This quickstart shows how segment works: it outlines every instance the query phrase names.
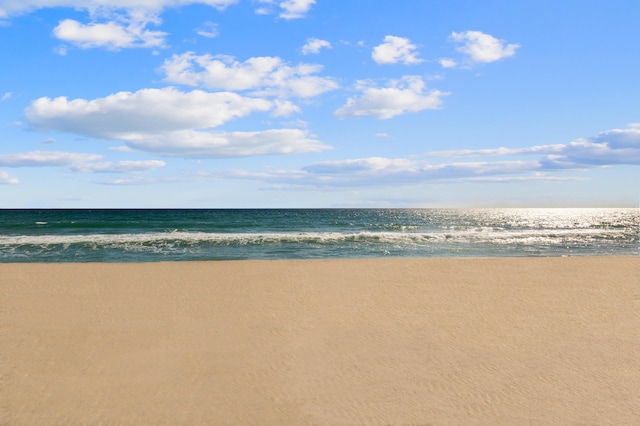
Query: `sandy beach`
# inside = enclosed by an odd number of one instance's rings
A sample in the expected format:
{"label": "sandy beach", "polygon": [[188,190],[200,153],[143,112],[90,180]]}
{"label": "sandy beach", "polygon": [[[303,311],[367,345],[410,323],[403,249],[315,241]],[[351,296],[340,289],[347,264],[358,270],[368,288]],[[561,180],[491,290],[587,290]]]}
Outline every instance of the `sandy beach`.
{"label": "sandy beach", "polygon": [[566,258],[456,259],[399,259],[193,262],[126,264],[0,264],[0,425],[366,425],[559,425],[640,425],[640,257],[572,257]]}

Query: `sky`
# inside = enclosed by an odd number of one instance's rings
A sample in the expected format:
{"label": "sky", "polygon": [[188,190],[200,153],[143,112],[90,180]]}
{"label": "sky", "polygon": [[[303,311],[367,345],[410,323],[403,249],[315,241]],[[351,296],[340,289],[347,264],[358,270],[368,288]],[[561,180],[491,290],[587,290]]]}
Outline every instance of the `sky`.
{"label": "sky", "polygon": [[640,194],[640,4],[637,0],[248,0],[0,0],[0,208],[322,208],[345,207],[639,207]]}

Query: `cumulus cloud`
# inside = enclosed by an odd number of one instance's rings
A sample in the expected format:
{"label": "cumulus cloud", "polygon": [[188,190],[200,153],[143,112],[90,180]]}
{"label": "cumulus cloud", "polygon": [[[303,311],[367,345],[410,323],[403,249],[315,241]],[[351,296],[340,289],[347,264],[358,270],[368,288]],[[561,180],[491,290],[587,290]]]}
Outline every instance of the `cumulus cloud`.
{"label": "cumulus cloud", "polygon": [[121,92],[94,100],[76,99],[70,100],[65,97],[51,98],[45,97],[35,100],[25,111],[25,115],[31,127],[37,130],[53,130],[104,139],[113,139],[128,140],[144,134],[169,132],[193,128],[210,128],[217,127],[232,119],[245,116],[257,111],[270,111],[275,105],[268,100],[246,97],[231,92],[220,92],[212,93],[196,90],[186,93],[170,87],[162,89],[143,89],[136,92]]}
{"label": "cumulus cloud", "polygon": [[287,20],[294,19],[304,18],[309,10],[316,2],[316,0],[257,0],[258,3],[265,5],[255,9],[255,13],[261,15],[267,15],[275,13],[279,10],[279,17]]}
{"label": "cumulus cloud", "polygon": [[372,57],[375,62],[379,64],[394,64],[400,62],[407,64],[416,64],[424,61],[421,59],[417,58],[416,46],[412,44],[408,38],[387,35],[384,39],[383,43],[375,47],[372,52]]}
{"label": "cumulus cloud", "polygon": [[202,4],[214,7],[221,10],[230,5],[237,3],[240,0],[0,0],[0,18],[7,18],[21,14],[32,12],[39,9],[46,8],[64,7],[87,11],[93,15],[107,11],[121,9],[128,10],[147,11],[157,13],[168,7],[176,7],[194,4]]}
{"label": "cumulus cloud", "polygon": [[486,63],[498,61],[504,58],[514,56],[520,45],[516,44],[506,44],[505,40],[500,40],[488,34],[483,33],[479,31],[466,31],[461,33],[453,32],[451,36],[451,40],[462,45],[456,49],[460,52],[468,56],[472,62]]}
{"label": "cumulus cloud", "polygon": [[531,159],[505,159],[474,161],[447,161],[439,163],[419,159],[371,157],[319,162],[299,169],[258,172],[236,170],[217,172],[218,176],[229,178],[257,180],[278,185],[282,188],[319,187],[343,187],[405,185],[413,185],[444,181],[467,182],[471,183],[490,182],[498,183],[530,181],[558,181],[582,179],[572,176],[554,174],[563,170],[582,170],[595,167],[622,165],[640,165],[640,125],[632,124],[628,128],[605,131],[592,138],[581,139],[565,144],[535,146],[518,149],[496,149],[453,151],[427,154],[431,156],[477,155],[500,156],[537,156]]}
{"label": "cumulus cloud", "polygon": [[172,83],[193,86],[198,86],[214,89],[241,91],[250,90],[256,95],[261,96],[297,97],[306,98],[316,96],[328,91],[337,89],[338,85],[332,78],[312,76],[322,70],[322,65],[301,64],[294,66],[287,65],[280,57],[252,57],[241,63],[230,56],[195,55],[192,51],[182,54],[177,54],[166,60],[161,68],[165,75],[165,81]]}
{"label": "cumulus cloud", "polygon": [[361,96],[348,99],[347,103],[335,111],[334,115],[341,119],[355,117],[373,116],[382,119],[387,119],[410,112],[416,112],[428,109],[438,109],[442,103],[442,98],[448,94],[437,90],[426,91],[426,85],[420,76],[405,76],[398,80],[394,80],[385,88],[369,87],[365,84]]}
{"label": "cumulus cloud", "polygon": [[325,40],[314,38],[309,38],[306,43],[301,50],[304,55],[313,54],[318,54],[322,48],[332,48],[331,43]]}
{"label": "cumulus cloud", "polygon": [[[141,47],[147,48],[164,46],[167,33],[160,31],[153,31],[146,28],[149,24],[158,25],[162,22],[159,17],[163,10],[168,7],[177,7],[192,4],[204,4],[221,10],[230,5],[235,3],[239,0],[90,0],[86,1],[76,0],[0,0],[0,19],[31,12],[43,8],[65,7],[88,12],[91,22],[84,23],[71,19],[64,19],[53,29],[53,35],[60,40],[85,49],[100,47],[116,50],[124,48]],[[58,53],[64,55],[68,50],[63,46],[58,49]]]}
{"label": "cumulus cloud", "polygon": [[311,6],[315,4],[317,0],[285,0],[279,3],[282,10],[279,16],[284,19],[296,19],[305,17],[306,13],[310,10]]}
{"label": "cumulus cloud", "polygon": [[285,101],[251,98],[228,92],[211,93],[197,90],[185,93],[172,88],[159,89],[144,89],[137,92],[121,92],[102,98],[92,100],[59,98],[41,98],[33,102],[25,111],[25,115],[32,128],[39,130],[52,130],[77,134],[94,138],[120,140],[131,148],[169,156],[197,158],[239,157],[243,156],[315,152],[330,148],[301,130],[295,129],[273,129],[255,132],[219,132],[211,130],[230,120],[248,115],[257,111],[270,111],[276,115],[286,114],[296,107]]}
{"label": "cumulus cloud", "polygon": [[0,184],[19,184],[19,179],[10,175],[10,174],[5,171],[0,170]]}
{"label": "cumulus cloud", "polygon": [[455,60],[448,58],[442,58],[438,60],[438,63],[444,68],[453,68],[457,66],[457,62]]}
{"label": "cumulus cloud", "polygon": [[67,19],[60,22],[58,26],[54,28],[53,33],[56,38],[75,45],[81,48],[85,48],[105,47],[109,49],[116,50],[123,48],[139,47],[143,48],[154,47],[160,47],[164,45],[164,38],[167,34],[160,31],[152,31],[144,29],[148,22],[134,22],[123,23],[114,21],[105,23],[90,23],[86,25],[71,19]]}

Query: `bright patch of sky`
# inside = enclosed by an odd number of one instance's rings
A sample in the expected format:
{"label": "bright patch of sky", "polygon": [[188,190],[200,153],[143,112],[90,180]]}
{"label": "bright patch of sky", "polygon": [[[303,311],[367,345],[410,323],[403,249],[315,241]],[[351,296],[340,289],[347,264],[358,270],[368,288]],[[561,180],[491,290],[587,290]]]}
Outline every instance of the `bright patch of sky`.
{"label": "bright patch of sky", "polygon": [[434,2],[363,0],[343,2],[323,0],[0,0],[0,127],[0,207],[486,207],[499,206],[579,207],[638,206],[640,197],[640,97],[637,17],[640,9],[638,2],[563,2],[471,0]]}

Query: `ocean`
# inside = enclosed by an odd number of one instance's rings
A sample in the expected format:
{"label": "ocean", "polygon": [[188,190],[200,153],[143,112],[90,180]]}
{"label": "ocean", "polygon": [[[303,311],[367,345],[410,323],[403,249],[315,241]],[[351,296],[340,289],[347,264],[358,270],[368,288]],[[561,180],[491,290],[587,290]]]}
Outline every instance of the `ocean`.
{"label": "ocean", "polygon": [[614,255],[636,256],[640,254],[640,209],[24,209],[0,210],[0,262],[136,262],[259,259],[307,259],[405,257],[549,257],[553,256]]}

